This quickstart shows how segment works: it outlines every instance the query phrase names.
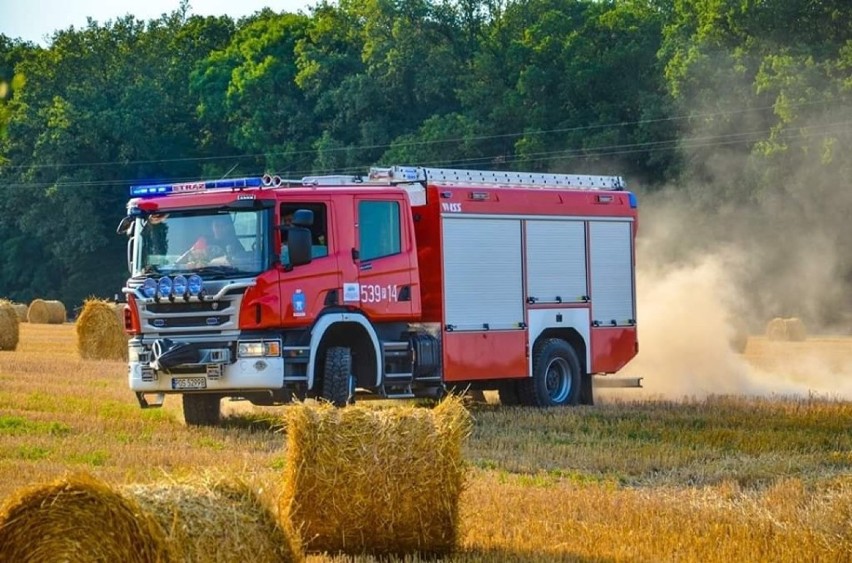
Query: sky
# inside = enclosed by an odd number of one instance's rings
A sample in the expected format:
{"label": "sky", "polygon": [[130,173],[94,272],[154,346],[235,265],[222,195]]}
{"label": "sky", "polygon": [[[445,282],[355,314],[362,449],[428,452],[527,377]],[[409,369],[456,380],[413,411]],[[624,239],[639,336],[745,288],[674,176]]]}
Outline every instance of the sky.
{"label": "sky", "polygon": [[[101,23],[129,14],[143,20],[155,19],[178,8],[180,0],[0,0],[0,33],[12,38],[19,38],[44,46],[49,45],[49,38],[54,31],[70,27],[85,28],[88,16]],[[203,15],[228,15],[235,19],[251,14],[267,6],[277,12],[285,11],[296,12],[317,4],[315,0],[190,0],[190,14]]]}

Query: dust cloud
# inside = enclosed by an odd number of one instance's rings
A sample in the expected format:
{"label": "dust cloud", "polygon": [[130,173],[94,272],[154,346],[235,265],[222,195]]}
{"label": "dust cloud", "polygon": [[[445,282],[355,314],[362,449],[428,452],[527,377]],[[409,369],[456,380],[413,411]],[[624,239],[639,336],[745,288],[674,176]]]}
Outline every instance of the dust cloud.
{"label": "dust cloud", "polygon": [[[601,398],[616,397],[621,400],[658,398],[668,400],[699,399],[714,395],[783,396],[852,399],[852,337],[826,333],[826,325],[813,322],[819,306],[809,303],[807,291],[798,298],[796,311],[773,309],[771,304],[785,302],[786,297],[778,295],[779,288],[786,286],[777,279],[761,280],[760,272],[771,252],[759,245],[773,240],[757,232],[742,237],[743,244],[726,242],[726,237],[708,226],[674,195],[669,193],[646,202],[644,215],[640,210],[640,235],[637,240],[637,311],[640,353],[623,371],[624,375],[643,377],[643,390],[602,391]],[[830,280],[836,265],[832,246],[791,241],[781,245],[776,239],[774,248],[784,249],[791,278],[801,274],[810,283],[823,284],[822,299],[835,283]],[[803,342],[770,342],[764,335],[765,326],[772,316],[792,316],[801,311],[808,320],[808,338]],[[726,232],[744,233],[748,224],[728,219]],[[744,354],[735,350],[734,341],[747,335],[749,340]],[[752,214],[750,226],[759,225]]]}
{"label": "dust cloud", "polygon": [[[779,118],[773,107],[746,107],[752,82],[725,84],[717,96],[692,102],[694,116],[683,130],[681,184],[646,193],[633,185],[639,196],[639,232],[636,252],[639,355],[621,371],[623,375],[643,377],[643,391],[618,390],[618,398],[700,398],[715,394],[819,396],[852,399],[852,191],[848,188],[852,170],[852,154],[842,148],[848,135],[852,108],[839,102],[811,103],[790,107],[795,119],[778,130]],[[804,342],[770,342],[764,335],[768,321],[776,317],[802,319],[808,336]],[[737,353],[731,343],[740,335],[749,334],[745,353]]]}

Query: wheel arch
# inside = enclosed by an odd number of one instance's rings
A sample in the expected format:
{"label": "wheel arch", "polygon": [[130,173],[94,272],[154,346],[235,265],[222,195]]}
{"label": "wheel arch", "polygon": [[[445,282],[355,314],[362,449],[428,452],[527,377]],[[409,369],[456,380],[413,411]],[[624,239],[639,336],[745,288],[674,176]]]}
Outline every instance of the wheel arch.
{"label": "wheel arch", "polygon": [[588,375],[587,363],[588,359],[588,349],[586,341],[583,337],[575,328],[571,327],[563,328],[552,327],[546,329],[539,334],[532,346],[533,351],[541,343],[549,339],[557,338],[566,341],[574,350],[580,363],[581,375]]}
{"label": "wheel arch", "polygon": [[311,330],[309,359],[307,369],[307,386],[310,391],[316,387],[317,371],[322,365],[323,351],[329,347],[340,346],[351,348],[353,357],[359,360],[353,363],[353,370],[357,386],[379,386],[381,382],[381,362],[379,341],[375,330],[370,322],[363,314],[346,312],[325,313],[318,318]]}

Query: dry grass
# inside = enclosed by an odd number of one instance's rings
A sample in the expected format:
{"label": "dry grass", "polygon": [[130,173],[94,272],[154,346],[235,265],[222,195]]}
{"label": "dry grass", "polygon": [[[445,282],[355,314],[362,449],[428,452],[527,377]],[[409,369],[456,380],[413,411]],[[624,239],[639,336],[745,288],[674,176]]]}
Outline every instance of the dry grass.
{"label": "dry grass", "polygon": [[[459,549],[449,561],[852,561],[852,402],[824,398],[768,398],[716,397],[709,400],[624,403],[612,401],[597,407],[549,411],[483,406],[473,409],[474,429],[463,454],[475,468],[460,499]],[[286,464],[280,419],[283,409],[243,408],[225,419],[224,428],[187,428],[181,420],[180,401],[169,397],[163,409],[140,411],[127,387],[125,364],[118,361],[83,361],[77,357],[72,326],[22,324],[18,350],[0,354],[0,500],[26,485],[53,480],[69,471],[87,471],[113,485],[162,482],[165,475],[179,477],[212,470],[271,485],[267,493],[274,499]],[[837,355],[823,365],[843,364],[841,347],[852,351],[852,340],[771,343],[752,339],[745,355],[754,362],[770,362],[775,345],[785,344],[797,353],[826,351]],[[331,556],[315,555],[309,561],[336,560]],[[224,403],[230,412],[243,403]],[[413,554],[399,560],[419,561]],[[373,561],[361,555],[354,560]]]}

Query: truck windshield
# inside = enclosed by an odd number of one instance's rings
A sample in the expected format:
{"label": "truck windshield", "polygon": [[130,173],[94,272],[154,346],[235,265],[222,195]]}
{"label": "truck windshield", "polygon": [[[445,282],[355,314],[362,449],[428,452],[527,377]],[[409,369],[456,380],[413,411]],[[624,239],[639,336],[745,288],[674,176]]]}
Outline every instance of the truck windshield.
{"label": "truck windshield", "polygon": [[133,275],[184,273],[189,272],[197,273],[211,277],[241,277],[258,274],[268,267],[268,212],[261,210],[245,211],[207,211],[202,213],[195,211],[182,211],[151,215],[136,221]]}

